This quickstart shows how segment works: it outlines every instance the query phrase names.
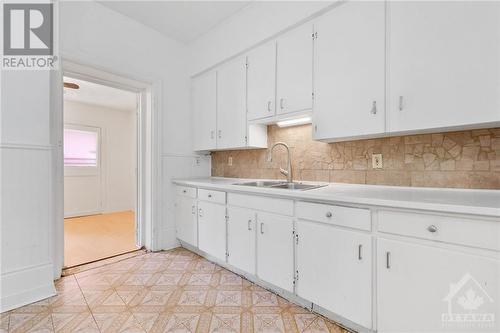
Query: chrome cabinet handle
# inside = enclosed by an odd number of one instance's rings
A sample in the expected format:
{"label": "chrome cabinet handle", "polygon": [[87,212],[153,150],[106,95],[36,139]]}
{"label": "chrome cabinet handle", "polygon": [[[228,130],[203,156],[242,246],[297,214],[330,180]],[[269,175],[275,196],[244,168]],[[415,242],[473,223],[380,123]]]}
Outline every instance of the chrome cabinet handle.
{"label": "chrome cabinet handle", "polygon": [[390,252],[386,252],[386,268],[389,269],[391,268],[391,264],[390,259],[391,254]]}
{"label": "chrome cabinet handle", "polygon": [[431,225],[427,227],[427,230],[432,233],[434,233],[438,231],[438,229],[435,225]]}
{"label": "chrome cabinet handle", "polygon": [[332,212],[327,212],[325,216],[328,218],[331,218],[333,216]]}
{"label": "chrome cabinet handle", "polygon": [[267,107],[268,112],[271,112],[271,103],[273,102],[269,101],[268,100]]}
{"label": "chrome cabinet handle", "polygon": [[376,113],[377,115],[377,106],[376,101],[373,101],[372,105],[371,114],[375,115]]}
{"label": "chrome cabinet handle", "polygon": [[358,260],[362,260],[362,244],[359,244],[358,247]]}
{"label": "chrome cabinet handle", "polygon": [[252,230],[251,225],[252,220],[250,218],[248,221],[247,228],[250,232]]}
{"label": "chrome cabinet handle", "polygon": [[399,96],[399,111],[403,111],[403,106],[404,108],[403,101],[403,96]]}
{"label": "chrome cabinet handle", "polygon": [[198,211],[198,215],[199,217],[203,217],[203,212],[201,208],[199,208]]}
{"label": "chrome cabinet handle", "polygon": [[263,234],[264,234],[263,228],[264,224],[265,223],[260,223],[260,233]]}
{"label": "chrome cabinet handle", "polygon": [[280,101],[280,109],[283,110],[284,108],[284,98],[281,98]]}

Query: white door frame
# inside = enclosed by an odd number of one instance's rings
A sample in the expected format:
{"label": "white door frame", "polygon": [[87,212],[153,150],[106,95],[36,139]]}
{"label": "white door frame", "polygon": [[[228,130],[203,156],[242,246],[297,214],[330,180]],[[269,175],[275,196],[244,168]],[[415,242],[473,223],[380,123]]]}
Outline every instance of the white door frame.
{"label": "white door frame", "polygon": [[134,92],[139,94],[137,121],[137,188],[136,220],[140,222],[136,239],[139,246],[143,246],[149,250],[157,250],[157,240],[154,236],[154,223],[158,220],[160,197],[160,176],[159,157],[161,150],[161,144],[159,127],[161,123],[160,103],[161,91],[161,81],[143,78],[129,73],[115,73],[111,71],[64,58],[62,62],[62,69],[52,77],[52,87],[56,88],[52,95],[53,99],[52,130],[53,139],[56,144],[54,149],[53,186],[54,227],[52,232],[54,277],[58,278],[61,274],[64,261],[64,194],[63,183],[64,179],[63,156],[63,75]]}

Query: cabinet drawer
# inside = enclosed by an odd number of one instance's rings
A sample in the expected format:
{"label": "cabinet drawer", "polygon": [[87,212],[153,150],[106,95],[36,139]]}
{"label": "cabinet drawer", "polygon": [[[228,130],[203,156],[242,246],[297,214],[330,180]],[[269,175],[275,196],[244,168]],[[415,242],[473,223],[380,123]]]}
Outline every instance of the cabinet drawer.
{"label": "cabinet drawer", "polygon": [[228,193],[228,205],[247,208],[265,212],[276,213],[276,214],[292,216],[293,214],[293,202],[292,200],[273,198],[258,196],[248,195],[233,193]]}
{"label": "cabinet drawer", "polygon": [[209,190],[203,189],[198,189],[198,196],[199,200],[203,200],[205,201],[223,204],[227,203],[226,202],[226,192]]}
{"label": "cabinet drawer", "polygon": [[330,224],[370,231],[371,229],[371,215],[370,210],[366,209],[346,207],[333,205],[321,204],[302,202],[297,202],[296,207],[296,214],[298,218]]}
{"label": "cabinet drawer", "polygon": [[176,194],[180,196],[183,196],[192,198],[196,198],[196,188],[183,186],[176,186]]}
{"label": "cabinet drawer", "polygon": [[378,214],[378,229],[382,232],[415,237],[438,241],[482,248],[500,251],[500,222],[477,219],[414,213],[382,210]]}

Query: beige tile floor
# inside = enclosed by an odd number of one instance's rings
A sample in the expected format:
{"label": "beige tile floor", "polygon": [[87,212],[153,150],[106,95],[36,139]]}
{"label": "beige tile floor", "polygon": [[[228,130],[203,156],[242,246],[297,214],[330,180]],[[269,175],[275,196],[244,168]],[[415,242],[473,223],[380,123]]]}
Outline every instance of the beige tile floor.
{"label": "beige tile floor", "polygon": [[276,295],[184,249],[179,248],[169,251],[146,254],[62,278],[56,282],[58,296],[2,314],[0,318],[0,332],[187,332],[308,332],[312,333],[327,332],[343,333],[348,332],[319,316],[291,303]]}

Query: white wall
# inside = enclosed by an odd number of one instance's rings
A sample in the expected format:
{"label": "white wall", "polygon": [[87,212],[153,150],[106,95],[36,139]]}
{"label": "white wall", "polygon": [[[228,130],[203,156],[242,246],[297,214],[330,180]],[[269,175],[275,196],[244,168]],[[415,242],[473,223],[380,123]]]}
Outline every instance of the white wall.
{"label": "white wall", "polygon": [[255,1],[208,32],[190,44],[190,75],[196,74],[226,59],[246,50],[263,41],[299,23],[312,17],[330,6],[335,5],[336,1]]}
{"label": "white wall", "polygon": [[135,78],[157,82],[162,88],[157,102],[161,107],[161,119],[154,119],[155,124],[159,122],[162,134],[159,155],[160,163],[157,179],[153,180],[159,187],[157,196],[153,198],[154,207],[153,216],[155,223],[153,233],[157,239],[153,250],[177,246],[174,221],[171,178],[200,174],[209,175],[209,160],[202,166],[195,166],[195,156],[192,151],[191,116],[189,109],[189,87],[187,49],[184,45],[166,37],[147,27],[109,9],[95,2],[63,2],[60,6],[60,32],[62,56],[68,59],[120,74],[124,76],[131,75]]}
{"label": "white wall", "polygon": [[[136,177],[135,173],[136,161],[136,110],[117,110],[78,102],[64,101],[64,124],[98,127],[101,129],[101,185],[98,193],[102,201],[102,213],[130,210],[135,210],[135,197]],[[91,191],[90,195],[95,195],[93,188],[82,188],[78,182],[73,182],[74,178],[78,176],[65,174],[65,216],[72,216],[85,211],[85,207],[79,207],[79,200],[71,200],[79,197],[84,190]]]}

